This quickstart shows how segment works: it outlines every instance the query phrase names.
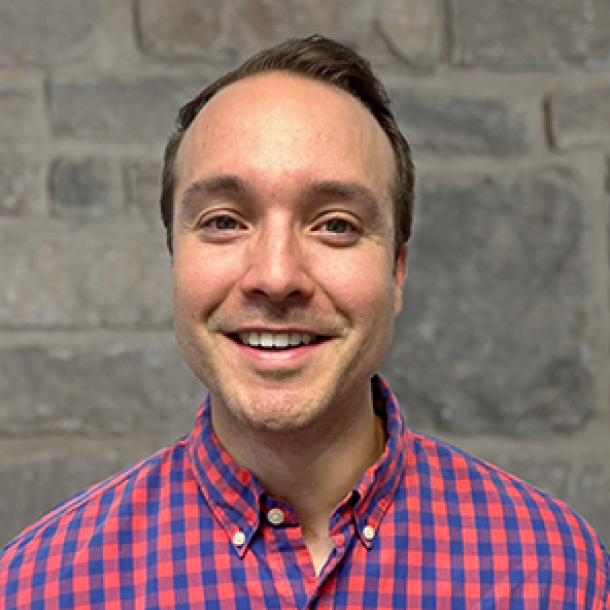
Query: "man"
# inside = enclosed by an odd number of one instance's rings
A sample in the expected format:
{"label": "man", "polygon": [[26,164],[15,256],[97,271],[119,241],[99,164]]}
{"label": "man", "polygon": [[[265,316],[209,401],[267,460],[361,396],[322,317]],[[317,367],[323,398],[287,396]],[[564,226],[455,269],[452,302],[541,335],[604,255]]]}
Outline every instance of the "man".
{"label": "man", "polygon": [[413,178],[409,149],[389,110],[386,94],[364,60],[336,42],[317,36],[270,48],[210,86],[180,111],[178,131],[167,144],[161,207],[172,258],[173,298],[176,335],[186,361],[210,391],[192,434],[143,462],[59,506],[13,541],[0,559],[0,591],[6,608],[609,608],[609,557],[591,529],[565,505],[445,443],[408,430],[389,388],[375,374],[387,351],[407,272],[406,242],[410,236]]}

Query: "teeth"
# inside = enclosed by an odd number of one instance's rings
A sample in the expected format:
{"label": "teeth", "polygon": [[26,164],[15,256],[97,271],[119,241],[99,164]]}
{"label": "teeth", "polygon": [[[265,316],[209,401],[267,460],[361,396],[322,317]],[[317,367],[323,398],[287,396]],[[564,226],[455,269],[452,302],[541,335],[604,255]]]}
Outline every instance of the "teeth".
{"label": "teeth", "polygon": [[285,348],[289,346],[290,340],[290,336],[287,334],[277,334],[274,340],[274,347],[279,348]]}
{"label": "teeth", "polygon": [[259,333],[255,332],[246,332],[239,334],[240,341],[246,345],[253,347],[260,347],[268,349],[284,349],[290,347],[296,347],[302,345],[307,345],[311,343],[315,337],[309,334],[293,333],[277,333],[263,332]]}

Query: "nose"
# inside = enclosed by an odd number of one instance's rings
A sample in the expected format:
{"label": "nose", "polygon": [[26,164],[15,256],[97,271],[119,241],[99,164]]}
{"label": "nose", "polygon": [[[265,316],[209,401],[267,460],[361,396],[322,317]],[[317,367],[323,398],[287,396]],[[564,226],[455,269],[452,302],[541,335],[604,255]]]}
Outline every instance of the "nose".
{"label": "nose", "polygon": [[252,240],[251,245],[247,253],[246,270],[242,278],[242,292],[249,297],[263,297],[274,303],[282,303],[286,301],[305,300],[311,297],[313,293],[314,283],[310,274],[306,251],[297,233],[286,226],[275,226],[262,229],[256,239]]}

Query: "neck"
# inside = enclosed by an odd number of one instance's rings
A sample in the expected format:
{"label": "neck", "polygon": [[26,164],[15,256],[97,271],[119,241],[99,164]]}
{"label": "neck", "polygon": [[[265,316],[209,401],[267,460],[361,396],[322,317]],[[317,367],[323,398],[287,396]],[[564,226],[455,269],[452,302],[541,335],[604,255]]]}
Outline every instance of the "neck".
{"label": "neck", "polygon": [[328,530],[328,521],[332,512],[351,490],[370,466],[376,462],[383,451],[385,442],[383,423],[371,412],[371,416],[357,426],[335,430],[327,430],[326,444],[321,444],[320,432],[299,439],[292,435],[290,439],[266,445],[256,456],[256,460],[250,459],[246,467],[252,471],[271,495],[285,501],[295,509],[304,528],[311,527],[321,519],[325,534]]}
{"label": "neck", "polygon": [[223,435],[215,426],[215,431],[221,443],[237,463],[251,471],[263,485],[269,494],[288,503],[298,514],[304,538],[317,570],[323,565],[333,547],[328,531],[330,515],[339,503],[343,500],[369,467],[377,461],[383,452],[385,444],[385,434],[383,422],[375,416],[371,403],[365,412],[353,413],[344,418],[333,417],[331,422],[324,422],[302,430],[286,432],[241,429],[239,434]]}

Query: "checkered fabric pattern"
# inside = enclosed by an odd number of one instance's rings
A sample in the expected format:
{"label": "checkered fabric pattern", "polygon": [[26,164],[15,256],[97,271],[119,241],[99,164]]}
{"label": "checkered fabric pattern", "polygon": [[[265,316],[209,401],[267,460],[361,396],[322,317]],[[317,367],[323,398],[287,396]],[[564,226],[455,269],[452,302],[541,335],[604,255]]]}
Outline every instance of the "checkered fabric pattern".
{"label": "checkered fabric pattern", "polygon": [[238,467],[220,446],[210,427],[209,401],[203,405],[192,434],[123,473],[93,487],[50,512],[11,543],[0,557],[0,609],[227,609],[341,608],[402,609],[575,609],[600,610],[610,608],[609,557],[591,529],[564,504],[452,446],[406,429],[399,407],[385,384],[377,377],[373,380],[376,412],[385,419],[388,437],[385,453],[333,512],[329,528],[336,546],[320,574],[316,575],[302,538],[297,516],[289,506],[269,496],[249,472]]}

